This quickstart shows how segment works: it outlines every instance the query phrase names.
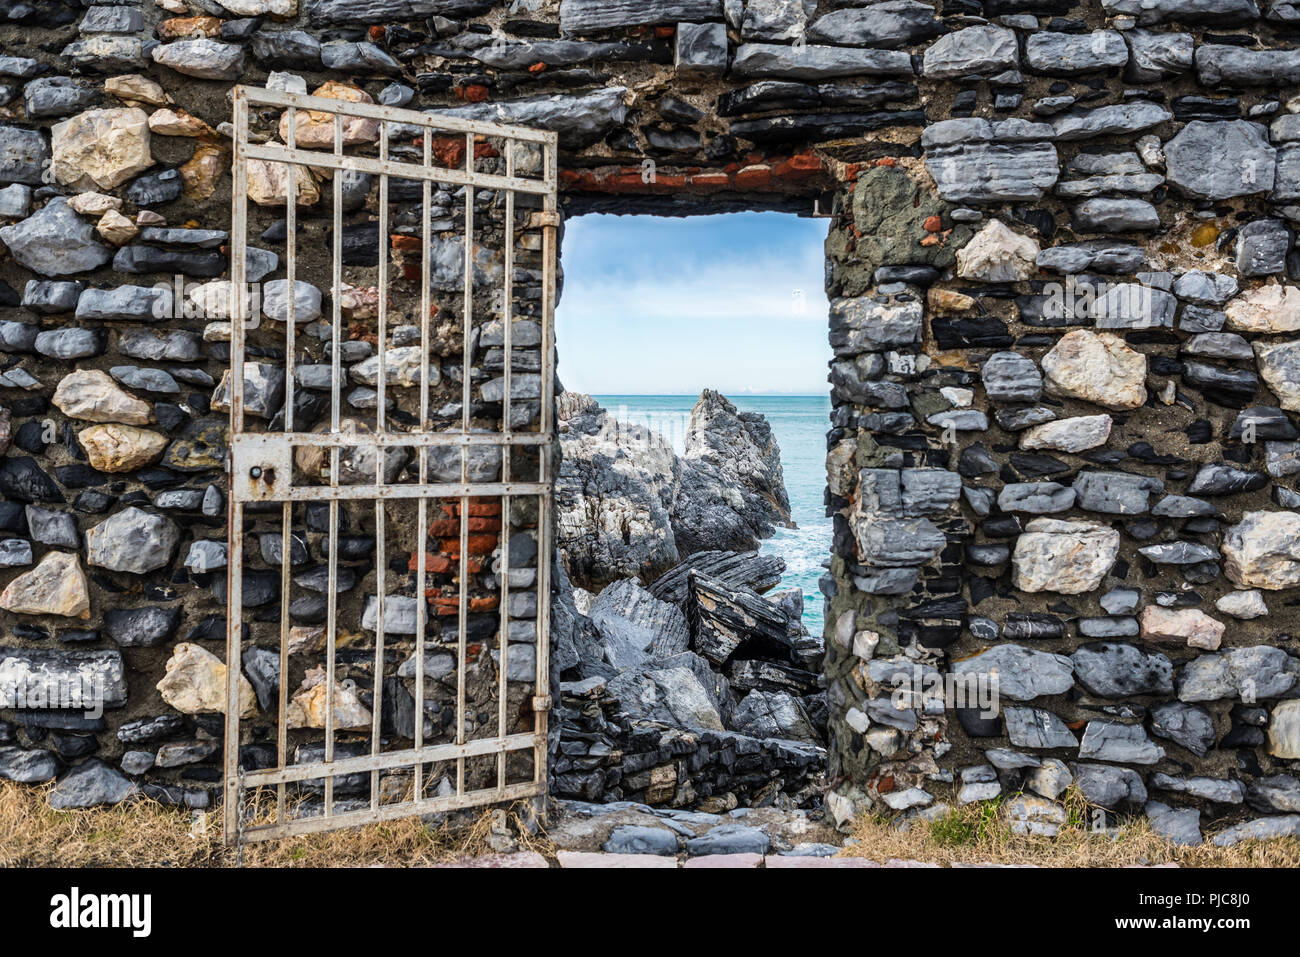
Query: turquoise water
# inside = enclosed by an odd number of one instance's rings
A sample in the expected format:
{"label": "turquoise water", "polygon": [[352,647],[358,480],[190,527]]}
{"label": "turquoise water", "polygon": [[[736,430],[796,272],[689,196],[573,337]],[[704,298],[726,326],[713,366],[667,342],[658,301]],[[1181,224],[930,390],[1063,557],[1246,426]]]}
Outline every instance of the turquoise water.
{"label": "turquoise water", "polygon": [[[726,396],[739,410],[761,413],[769,423],[779,446],[795,529],[778,529],[774,537],[763,542],[762,552],[782,556],[788,568],[779,588],[800,588],[805,595],[804,622],[811,634],[820,634],[823,626],[823,601],[817,584],[829,555],[832,531],[831,522],[824,514],[825,462],[825,440],[831,408],[828,396],[730,395]],[[618,420],[648,426],[664,435],[680,455],[690,414],[698,395],[597,395],[596,400]]]}

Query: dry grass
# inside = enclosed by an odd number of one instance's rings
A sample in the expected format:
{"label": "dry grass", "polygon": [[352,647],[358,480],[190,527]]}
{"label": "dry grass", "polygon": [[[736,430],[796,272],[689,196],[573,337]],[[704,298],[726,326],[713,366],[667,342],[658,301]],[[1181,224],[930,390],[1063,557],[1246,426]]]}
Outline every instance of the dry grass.
{"label": "dry grass", "polygon": [[[204,815],[146,800],[110,807],[62,811],[49,808],[45,789],[0,781],[0,867],[44,866],[63,867],[226,867],[241,864],[234,850],[222,844],[219,817],[211,812]],[[454,824],[428,825],[415,818],[362,827],[245,845],[242,865],[254,867],[292,867],[425,866],[493,853],[488,841],[495,820],[490,810],[476,816],[462,818]],[[520,848],[552,856],[555,850],[543,834],[530,835],[516,812],[506,812]]]}
{"label": "dry grass", "polygon": [[916,821],[904,832],[882,817],[860,817],[853,827],[854,842],[841,854],[883,861],[894,858],[950,865],[954,863],[984,863],[1072,868],[1104,868],[1176,864],[1182,867],[1300,867],[1300,840],[1290,838],[1266,841],[1246,841],[1230,848],[1219,848],[1207,843],[1196,848],[1175,845],[1154,832],[1145,818],[1131,819],[1103,834],[1095,833],[1087,826],[1091,809],[1075,788],[1064,796],[1068,819],[1056,838],[1013,835],[1000,800],[954,808],[949,815],[933,822]]}

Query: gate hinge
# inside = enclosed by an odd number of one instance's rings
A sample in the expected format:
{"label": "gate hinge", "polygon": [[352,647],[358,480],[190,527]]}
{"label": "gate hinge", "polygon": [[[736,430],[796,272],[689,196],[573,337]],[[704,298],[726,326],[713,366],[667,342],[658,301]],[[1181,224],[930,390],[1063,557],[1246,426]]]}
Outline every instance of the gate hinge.
{"label": "gate hinge", "polygon": [[533,708],[533,712],[547,712],[551,710],[552,702],[552,698],[549,694],[544,696],[534,696],[532,700]]}

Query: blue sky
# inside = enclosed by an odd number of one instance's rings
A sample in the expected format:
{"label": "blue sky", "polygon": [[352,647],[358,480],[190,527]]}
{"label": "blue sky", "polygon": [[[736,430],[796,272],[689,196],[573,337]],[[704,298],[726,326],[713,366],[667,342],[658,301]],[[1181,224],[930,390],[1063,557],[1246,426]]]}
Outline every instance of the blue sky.
{"label": "blue sky", "polygon": [[824,258],[827,221],[774,213],[745,213],[691,218],[593,215],[567,220],[562,250],[565,283],[556,318],[560,378],[566,389],[593,394],[697,394],[706,386],[728,394],[761,393],[825,394],[828,358]]}

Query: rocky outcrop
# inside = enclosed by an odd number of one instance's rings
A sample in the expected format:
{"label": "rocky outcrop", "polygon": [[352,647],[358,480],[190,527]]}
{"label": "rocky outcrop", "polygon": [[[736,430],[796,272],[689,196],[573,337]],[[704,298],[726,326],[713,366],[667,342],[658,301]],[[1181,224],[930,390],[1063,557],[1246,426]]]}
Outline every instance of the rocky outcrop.
{"label": "rocky outcrop", "polygon": [[692,410],[685,439],[678,491],[672,510],[672,522],[680,553],[684,556],[704,550],[749,551],[773,533],[776,525],[790,523],[790,504],[785,487],[779,448],[764,417],[757,413],[740,412],[718,392],[705,390]]}
{"label": "rocky outcrop", "polygon": [[680,466],[670,444],[650,429],[616,422],[588,396],[565,392],[557,401],[561,453],[556,496],[557,544],[565,556],[570,574],[587,588],[631,575],[650,580],[679,561],[680,556],[670,515],[680,478]]}
{"label": "rocky outcrop", "polygon": [[589,397],[566,392],[558,401],[562,457],[557,488],[557,541],[568,562],[569,574],[584,587],[595,588],[631,574],[651,583],[681,559],[703,551],[748,552],[791,517],[777,443],[762,415],[740,412],[720,394],[706,390],[691,412],[683,455],[678,457],[663,436],[642,426],[618,422]]}

